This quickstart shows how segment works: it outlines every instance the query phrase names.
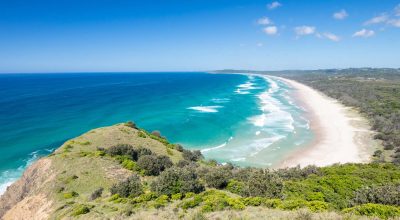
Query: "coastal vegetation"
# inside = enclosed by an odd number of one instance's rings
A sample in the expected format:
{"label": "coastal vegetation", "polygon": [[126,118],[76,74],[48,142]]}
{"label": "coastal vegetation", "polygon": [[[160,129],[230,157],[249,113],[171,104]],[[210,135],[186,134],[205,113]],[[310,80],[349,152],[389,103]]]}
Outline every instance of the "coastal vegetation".
{"label": "coastal vegetation", "polygon": [[[132,126],[128,123],[94,130],[64,144],[61,148],[45,159],[52,161],[54,180],[37,186],[36,192],[45,193],[55,206],[49,214],[50,217],[59,218],[70,217],[95,218],[100,216],[110,218],[132,218],[143,212],[155,213],[159,216],[166,214],[165,218],[197,219],[225,215],[223,213],[240,218],[253,215],[248,210],[256,209],[264,215],[255,218],[261,218],[272,213],[278,213],[288,219],[305,219],[322,218],[327,219],[350,218],[354,219],[370,217],[386,219],[400,217],[400,167],[394,163],[376,162],[369,164],[338,164],[326,167],[307,166],[282,169],[241,168],[228,163],[224,165],[205,160],[199,151],[184,150],[180,145],[171,144],[163,136],[152,137],[150,133]],[[89,141],[89,145],[80,145],[81,141]]]}

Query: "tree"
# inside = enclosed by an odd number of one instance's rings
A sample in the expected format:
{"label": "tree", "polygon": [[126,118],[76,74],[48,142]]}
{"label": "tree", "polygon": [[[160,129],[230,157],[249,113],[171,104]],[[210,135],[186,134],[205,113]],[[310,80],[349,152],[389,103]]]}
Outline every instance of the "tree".
{"label": "tree", "polygon": [[171,167],[173,164],[169,158],[170,157],[165,156],[145,155],[143,156],[142,156],[138,159],[137,164],[140,168],[144,170],[146,175],[154,175],[154,176],[158,175],[167,168]]}
{"label": "tree", "polygon": [[127,197],[130,196],[134,197],[138,196],[143,193],[143,190],[141,182],[140,177],[134,174],[127,179],[118,183],[113,185],[110,189],[111,194],[118,194],[123,197]]}
{"label": "tree", "polygon": [[184,194],[189,192],[198,193],[204,191],[204,186],[200,183],[197,175],[194,169],[187,167],[182,168],[176,167],[171,167],[160,174],[151,184],[151,189],[158,194],[171,195],[175,194],[180,193]]}

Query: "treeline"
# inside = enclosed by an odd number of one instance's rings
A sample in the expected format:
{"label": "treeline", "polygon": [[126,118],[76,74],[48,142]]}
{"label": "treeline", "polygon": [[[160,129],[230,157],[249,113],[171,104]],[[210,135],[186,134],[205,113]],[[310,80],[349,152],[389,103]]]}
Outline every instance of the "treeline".
{"label": "treeline", "polygon": [[[391,156],[390,160],[397,164],[400,164],[400,69],[394,69],[384,68],[380,69],[370,68],[354,68],[350,69],[336,69],[308,71],[294,71],[268,72],[268,74],[277,75],[295,80],[308,85],[320,91],[329,96],[339,100],[345,105],[355,107],[371,121],[372,129],[378,132],[375,136],[376,139],[382,140],[384,150],[388,151]],[[383,151],[377,150],[374,155],[379,160],[384,160]]]}

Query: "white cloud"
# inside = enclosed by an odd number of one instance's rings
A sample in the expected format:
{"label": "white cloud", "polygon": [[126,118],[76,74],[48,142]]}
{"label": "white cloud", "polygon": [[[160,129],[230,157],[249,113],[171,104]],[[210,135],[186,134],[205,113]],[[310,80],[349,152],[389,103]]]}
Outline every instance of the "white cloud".
{"label": "white cloud", "polygon": [[394,10],[395,16],[400,16],[400,4],[398,4],[395,8]]}
{"label": "white cloud", "polygon": [[295,30],[296,35],[300,36],[301,35],[307,35],[314,34],[316,29],[315,27],[311,26],[297,26],[299,27],[295,27],[294,32]]}
{"label": "white cloud", "polygon": [[400,19],[392,19],[387,22],[390,26],[391,25],[395,27],[399,27],[400,29]]}
{"label": "white cloud", "polygon": [[275,1],[267,5],[267,8],[270,10],[272,10],[281,6],[283,5],[277,1]]}
{"label": "white cloud", "polygon": [[353,37],[362,37],[367,38],[372,36],[376,34],[375,33],[373,30],[361,29],[363,30],[358,31],[353,34]]}
{"label": "white cloud", "polygon": [[333,14],[333,18],[337,19],[338,20],[342,20],[346,18],[347,16],[348,18],[348,13],[343,9],[341,10],[340,11]]}
{"label": "white cloud", "polygon": [[374,17],[364,23],[364,25],[369,25],[383,23],[387,21],[389,17],[388,15],[384,14],[382,14],[382,15]]}
{"label": "white cloud", "polygon": [[328,32],[324,33],[323,32],[323,37],[324,37],[332,41],[338,42],[339,40],[340,42],[340,38],[336,35]]}
{"label": "white cloud", "polygon": [[273,24],[272,20],[267,17],[263,17],[259,19],[258,19],[257,23],[260,25],[269,25]]}
{"label": "white cloud", "polygon": [[275,26],[269,26],[264,28],[263,27],[263,32],[267,34],[268,35],[276,35],[278,32],[278,28]]}

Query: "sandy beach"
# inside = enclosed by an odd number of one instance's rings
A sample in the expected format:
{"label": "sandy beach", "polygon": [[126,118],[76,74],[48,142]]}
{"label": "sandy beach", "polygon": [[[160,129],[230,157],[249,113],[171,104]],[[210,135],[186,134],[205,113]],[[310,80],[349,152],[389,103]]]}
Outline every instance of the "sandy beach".
{"label": "sandy beach", "polygon": [[282,161],[279,167],[290,167],[298,165],[303,166],[311,165],[324,166],[339,163],[346,163],[351,162],[362,163],[370,161],[371,155],[375,148],[379,143],[373,139],[374,132],[370,130],[370,126],[367,120],[359,115],[357,111],[351,108],[347,107],[335,100],[310,87],[292,80],[276,77],[276,78],[285,82],[293,88],[295,97],[299,103],[307,112],[307,116],[310,121],[310,127],[316,135],[316,139],[308,146],[306,146],[290,155]]}

